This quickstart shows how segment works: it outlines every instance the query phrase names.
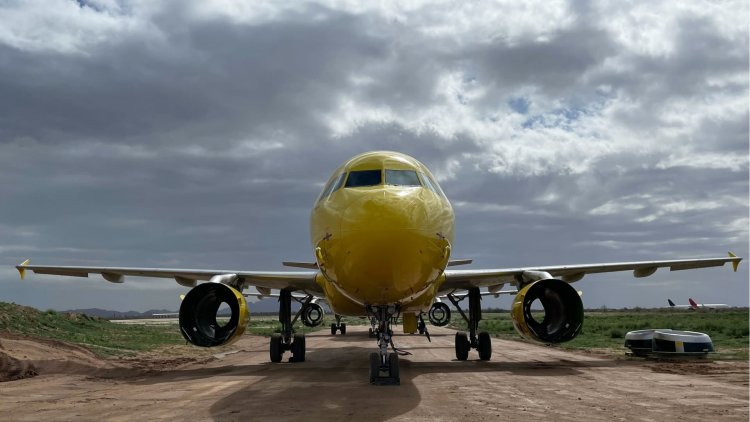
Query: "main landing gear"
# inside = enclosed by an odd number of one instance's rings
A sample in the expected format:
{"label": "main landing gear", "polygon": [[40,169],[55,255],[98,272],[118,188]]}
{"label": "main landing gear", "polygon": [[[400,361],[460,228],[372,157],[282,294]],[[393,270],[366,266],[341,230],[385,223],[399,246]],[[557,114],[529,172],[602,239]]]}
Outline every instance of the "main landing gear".
{"label": "main landing gear", "polygon": [[331,335],[335,335],[338,330],[341,334],[341,335],[345,335],[346,333],[346,325],[345,323],[341,323],[341,316],[339,315],[335,315],[335,318],[336,322],[331,324],[330,327],[331,331]]}
{"label": "main landing gear", "polygon": [[[291,314],[291,304],[292,296],[290,290],[281,290],[279,300],[279,321],[282,325],[281,332],[272,334],[270,342],[270,360],[275,363],[281,362],[284,352],[288,350],[292,352],[292,357],[288,360],[291,362],[305,362],[305,338],[304,333],[294,333],[293,324],[305,308],[304,304],[292,321]],[[308,297],[307,302],[312,298]]]}
{"label": "main landing gear", "polygon": [[[467,295],[457,298],[452,294],[448,294],[448,298],[457,309],[467,323],[469,328],[469,332],[468,337],[466,332],[457,332],[455,338],[455,348],[456,358],[462,361],[467,360],[470,349],[475,348],[478,352],[480,360],[486,361],[490,360],[492,352],[490,335],[486,332],[479,332],[477,337],[478,324],[481,319],[481,297],[479,288],[470,288]],[[468,296],[469,306],[468,317],[458,304]]]}
{"label": "main landing gear", "polygon": [[374,333],[377,337],[378,341],[378,352],[371,353],[369,359],[369,375],[370,383],[378,385],[400,385],[399,364],[399,354],[394,352],[389,354],[388,349],[389,346],[393,347],[391,324],[392,317],[395,316],[397,311],[394,305],[387,306],[376,306],[369,309],[374,321],[377,321],[378,326]]}

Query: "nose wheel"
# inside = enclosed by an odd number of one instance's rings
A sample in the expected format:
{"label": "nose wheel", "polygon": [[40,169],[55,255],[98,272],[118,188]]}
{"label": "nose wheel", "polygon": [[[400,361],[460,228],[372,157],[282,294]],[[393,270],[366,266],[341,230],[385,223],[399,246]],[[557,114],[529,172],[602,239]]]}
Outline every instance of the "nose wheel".
{"label": "nose wheel", "polygon": [[370,329],[371,336],[376,336],[378,343],[378,351],[370,354],[369,359],[369,379],[371,384],[380,385],[400,385],[399,357],[398,353],[388,353],[389,346],[393,347],[391,324],[391,319],[396,313],[395,306],[387,306],[371,307],[371,313],[378,326],[376,330]]}

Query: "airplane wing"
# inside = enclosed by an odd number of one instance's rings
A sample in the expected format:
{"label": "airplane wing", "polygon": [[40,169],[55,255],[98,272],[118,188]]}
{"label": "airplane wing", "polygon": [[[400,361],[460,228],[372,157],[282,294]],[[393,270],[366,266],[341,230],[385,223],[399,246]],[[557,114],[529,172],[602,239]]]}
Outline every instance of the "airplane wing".
{"label": "airplane wing", "polygon": [[173,278],[178,284],[188,287],[194,287],[199,280],[204,281],[210,280],[223,282],[230,279],[235,280],[244,287],[255,286],[261,289],[292,289],[322,295],[322,288],[314,281],[318,271],[300,271],[276,272],[217,270],[120,267],[55,266],[39,265],[29,265],[28,260],[16,266],[23,280],[26,269],[38,274],[44,274],[79,277],[87,277],[91,274],[100,274],[106,280],[113,283],[123,283],[126,276],[152,277],[159,278]]}
{"label": "airplane wing", "polygon": [[[243,295],[248,299],[253,299],[253,301],[262,300],[268,298],[274,298],[278,299],[281,295],[277,293],[262,293],[257,291],[255,292],[243,292]],[[327,303],[325,296],[316,294],[312,294],[312,298],[311,303]],[[299,301],[307,299],[309,297],[306,295],[296,294],[292,294],[292,298]]]}
{"label": "airplane wing", "polygon": [[[480,292],[480,296],[493,296],[497,298],[501,295],[507,294],[508,295],[514,295],[518,293],[518,290],[501,290],[494,292],[486,291]],[[468,295],[468,293],[460,293],[454,295],[458,300]],[[438,301],[439,301],[448,297],[447,293],[436,297]]]}
{"label": "airplane wing", "polygon": [[673,260],[571,265],[529,267],[501,269],[451,270],[446,270],[444,274],[446,279],[440,288],[440,293],[479,287],[487,287],[491,290],[498,290],[505,284],[517,285],[550,277],[558,278],[570,283],[580,280],[587,274],[624,271],[633,271],[634,277],[646,277],[651,275],[659,268],[668,268],[673,271],[722,266],[730,262],[735,272],[742,259],[730,252],[729,257]]}

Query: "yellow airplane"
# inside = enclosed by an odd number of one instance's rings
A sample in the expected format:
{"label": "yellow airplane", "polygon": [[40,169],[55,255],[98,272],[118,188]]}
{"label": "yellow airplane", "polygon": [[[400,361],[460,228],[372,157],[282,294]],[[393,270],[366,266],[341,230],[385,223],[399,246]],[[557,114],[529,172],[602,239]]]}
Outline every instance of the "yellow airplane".
{"label": "yellow airplane", "polygon": [[[466,360],[471,349],[477,349],[480,360],[489,360],[492,352],[490,334],[478,331],[482,295],[515,294],[511,314],[515,328],[524,337],[544,343],[558,343],[571,340],[580,333],[583,321],[583,307],[580,295],[570,284],[591,273],[632,271],[635,277],[648,277],[661,267],[679,270],[719,266],[730,262],[736,271],[741,258],[734,256],[717,258],[493,269],[454,270],[447,267],[470,263],[470,260],[451,260],[454,235],[454,215],[451,205],[432,174],[424,165],[412,157],[397,152],[369,152],[354,157],[335,170],[314,204],[310,224],[310,235],[315,262],[284,262],[287,266],[307,268],[307,271],[281,272],[147,268],[30,265],[28,260],[16,267],[23,279],[25,269],[40,274],[87,277],[90,273],[100,274],[109,282],[122,283],[125,276],[172,278],[181,285],[192,288],[185,296],[180,308],[179,322],[182,335],[194,345],[207,347],[228,344],[244,332],[249,312],[242,290],[255,285],[260,296],[278,296],[281,331],[270,339],[270,361],[280,362],[285,351],[291,351],[291,361],[305,362],[305,339],[303,333],[294,333],[293,324],[300,316],[306,325],[319,325],[322,321],[322,311],[316,301],[325,300],[336,315],[336,323],[331,326],[332,334],[345,331],[340,315],[369,317],[373,323],[371,334],[377,338],[378,350],[370,355],[370,382],[399,384],[399,351],[393,344],[392,322],[402,318],[405,332],[426,331],[422,316],[426,314],[434,325],[443,326],[450,320],[450,309],[439,298],[447,297],[467,322],[469,333],[459,332],[455,334],[455,351],[457,360]],[[229,305],[231,317],[228,323],[218,324],[216,314],[221,304]],[[531,310],[535,301],[544,308],[544,317],[536,319]],[[293,316],[291,310],[292,300],[302,303],[299,313]],[[501,290],[505,284],[516,286],[517,291]],[[468,298],[468,313],[459,304]],[[281,292],[271,295],[271,289]]]}

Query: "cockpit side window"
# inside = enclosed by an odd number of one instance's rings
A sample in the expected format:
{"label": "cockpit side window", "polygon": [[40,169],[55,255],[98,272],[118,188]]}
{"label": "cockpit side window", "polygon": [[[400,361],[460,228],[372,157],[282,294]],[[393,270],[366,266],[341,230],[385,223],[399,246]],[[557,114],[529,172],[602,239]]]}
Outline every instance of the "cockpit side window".
{"label": "cockpit side window", "polygon": [[339,187],[343,180],[345,173],[342,173],[335,178],[332,178],[321,193],[316,202],[319,202],[325,199],[334,191]]}
{"label": "cockpit side window", "polygon": [[428,175],[424,173],[420,173],[420,175],[424,184],[427,188],[435,193],[440,197],[445,198],[445,195],[442,190],[436,182]]}
{"label": "cockpit side window", "polygon": [[416,171],[410,170],[395,170],[385,169],[385,182],[387,185],[404,186],[422,186],[417,175]]}
{"label": "cockpit side window", "polygon": [[346,181],[345,187],[356,187],[373,186],[381,184],[382,178],[382,174],[381,170],[365,170],[361,171],[351,171]]}
{"label": "cockpit side window", "polygon": [[341,188],[346,178],[346,173],[342,173],[337,179],[336,183],[334,184],[332,189],[330,193],[331,194]]}

